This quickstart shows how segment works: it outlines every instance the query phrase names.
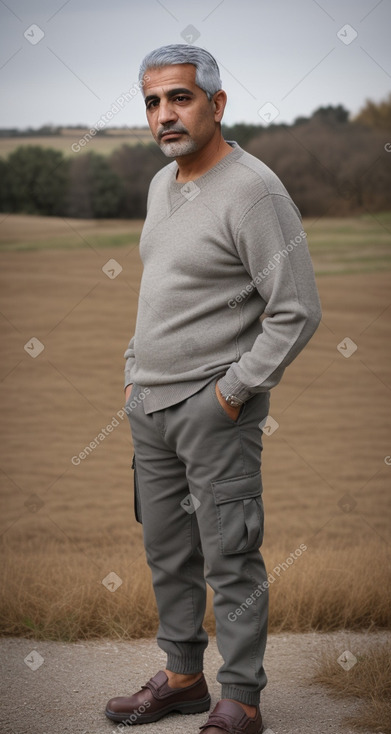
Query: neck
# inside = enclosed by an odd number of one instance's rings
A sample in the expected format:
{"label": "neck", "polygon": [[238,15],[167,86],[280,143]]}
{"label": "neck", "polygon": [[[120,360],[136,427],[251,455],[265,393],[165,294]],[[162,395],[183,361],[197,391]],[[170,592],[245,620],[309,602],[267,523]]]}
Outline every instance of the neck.
{"label": "neck", "polygon": [[213,167],[223,158],[234,149],[224,140],[219,129],[218,134],[214,135],[212,139],[200,150],[184,156],[179,156],[176,160],[178,166],[177,179],[178,183],[184,183],[198,178]]}

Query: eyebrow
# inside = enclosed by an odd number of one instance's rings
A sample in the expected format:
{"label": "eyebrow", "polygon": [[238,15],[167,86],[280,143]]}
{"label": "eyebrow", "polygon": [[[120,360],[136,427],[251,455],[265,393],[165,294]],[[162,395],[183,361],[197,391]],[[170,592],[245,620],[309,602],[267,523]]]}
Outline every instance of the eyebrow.
{"label": "eyebrow", "polygon": [[[171,98],[180,94],[186,94],[193,97],[194,93],[190,90],[186,88],[177,88],[175,89],[169,90],[166,94],[167,98]],[[157,94],[153,94],[145,97],[145,102],[146,106],[151,100],[159,99],[159,96]]]}

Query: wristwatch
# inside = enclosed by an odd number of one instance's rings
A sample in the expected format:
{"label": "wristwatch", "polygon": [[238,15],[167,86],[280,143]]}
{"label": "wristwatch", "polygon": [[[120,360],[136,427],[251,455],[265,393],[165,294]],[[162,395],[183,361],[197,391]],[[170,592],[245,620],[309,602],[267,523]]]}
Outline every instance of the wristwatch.
{"label": "wristwatch", "polygon": [[225,397],[226,402],[231,406],[234,407],[238,407],[242,405],[244,401],[243,401],[236,396],[232,394],[230,394]]}

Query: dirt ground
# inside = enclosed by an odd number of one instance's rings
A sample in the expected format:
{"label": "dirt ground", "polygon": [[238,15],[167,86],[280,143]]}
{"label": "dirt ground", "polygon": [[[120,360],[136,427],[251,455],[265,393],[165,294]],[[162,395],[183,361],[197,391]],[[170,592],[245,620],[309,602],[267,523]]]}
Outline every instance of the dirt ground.
{"label": "dirt ground", "polygon": [[[104,709],[108,699],[117,695],[129,695],[137,690],[158,670],[164,668],[165,660],[164,655],[153,641],[140,640],[129,643],[106,640],[85,643],[69,644],[18,639],[4,639],[0,641],[2,693],[1,717],[3,734],[115,734],[123,730],[105,717]],[[264,661],[269,681],[261,697],[261,707],[266,734],[354,734],[354,730],[347,726],[344,717],[359,714],[360,701],[356,699],[335,700],[320,685],[311,685],[311,679],[319,652],[333,644],[342,652],[349,650],[356,658],[365,650],[370,637],[376,637],[379,642],[391,636],[381,632],[374,635],[341,632],[332,634],[308,634],[270,635]],[[172,714],[158,722],[141,726],[144,734],[195,734],[207,718],[207,714],[187,716]],[[216,673],[222,661],[212,639],[205,656],[205,674],[212,699],[212,709],[220,698],[220,687],[216,680]],[[371,730],[364,729],[361,734],[373,734]]]}

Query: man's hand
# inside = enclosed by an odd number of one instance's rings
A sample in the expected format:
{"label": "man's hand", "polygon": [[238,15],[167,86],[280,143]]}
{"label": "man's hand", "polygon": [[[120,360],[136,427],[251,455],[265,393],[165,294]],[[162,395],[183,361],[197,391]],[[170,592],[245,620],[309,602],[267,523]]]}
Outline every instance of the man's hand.
{"label": "man's hand", "polygon": [[233,407],[228,404],[225,399],[222,395],[216,381],[215,387],[215,391],[219,402],[225,411],[232,420],[236,421],[238,417],[240,412],[241,406]]}
{"label": "man's hand", "polygon": [[131,384],[130,384],[126,386],[125,391],[125,401],[126,403],[129,398],[133,385]]}

